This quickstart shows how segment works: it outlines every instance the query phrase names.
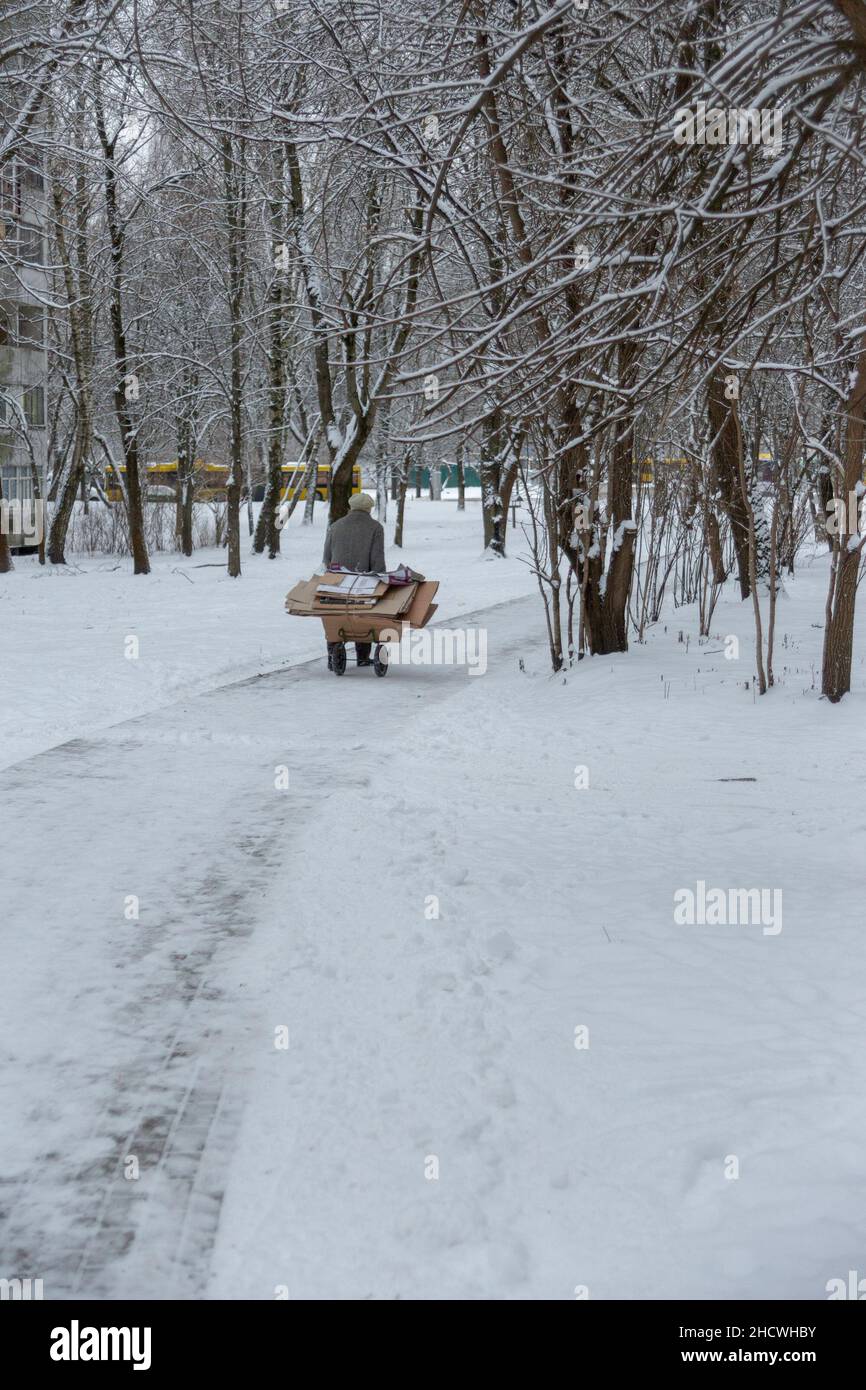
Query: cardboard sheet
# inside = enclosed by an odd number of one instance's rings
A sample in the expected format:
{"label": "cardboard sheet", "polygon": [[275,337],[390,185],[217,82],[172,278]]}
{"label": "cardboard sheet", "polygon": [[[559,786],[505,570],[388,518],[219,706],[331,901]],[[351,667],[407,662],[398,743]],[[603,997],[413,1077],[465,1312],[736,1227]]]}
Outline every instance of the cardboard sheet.
{"label": "cardboard sheet", "polygon": [[322,583],[339,582],[340,575],[319,575],[295,585],[287,596],[285,606],[291,616],[316,617],[322,619],[328,641],[339,640],[341,633],[349,640],[379,640],[379,634],[385,631],[388,638],[398,637],[404,621],[414,627],[424,627],[437,607],[432,601],[439,587],[437,581],[427,581],[400,586],[381,585],[381,592],[373,606],[323,601],[316,591]]}
{"label": "cardboard sheet", "polygon": [[439,587],[439,583],[435,581],[427,581],[420,583],[404,616],[412,627],[423,627],[429,619],[429,611]]}

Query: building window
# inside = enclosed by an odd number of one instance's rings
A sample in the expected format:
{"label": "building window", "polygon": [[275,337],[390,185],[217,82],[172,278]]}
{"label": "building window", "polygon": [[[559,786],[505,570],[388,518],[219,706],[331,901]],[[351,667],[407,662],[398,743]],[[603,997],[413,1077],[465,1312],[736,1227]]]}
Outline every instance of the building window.
{"label": "building window", "polygon": [[43,193],[45,185],[43,156],[41,151],[31,149],[24,158],[10,161],[0,169],[0,212],[5,212],[9,217],[20,218],[22,214],[22,197],[24,188]]}
{"label": "building window", "polygon": [[41,305],[27,304],[18,304],[18,341],[21,346],[43,348],[45,340],[45,324],[44,311]]}
{"label": "building window", "polygon": [[20,216],[21,210],[20,181],[17,168],[13,161],[0,168],[0,215],[6,220]]}
{"label": "building window", "polygon": [[26,223],[20,223],[15,229],[14,236],[17,259],[33,265],[42,266],[44,262],[43,233],[39,227]]}
{"label": "building window", "polygon": [[43,306],[36,304],[7,302],[0,302],[0,347],[22,346],[28,348],[43,348],[45,343],[45,316]]}
{"label": "building window", "polygon": [[25,185],[34,190],[43,191],[45,185],[43,169],[43,156],[41,150],[29,149],[25,157],[26,163],[23,168],[23,176]]}
{"label": "building window", "polygon": [[32,482],[28,470],[23,467],[15,465],[4,465],[0,470],[2,477],[3,500],[7,502],[21,501],[32,496]]}
{"label": "building window", "polygon": [[45,426],[45,397],[44,386],[25,387],[23,394],[23,409],[25,418],[29,426],[33,428],[41,428]]}

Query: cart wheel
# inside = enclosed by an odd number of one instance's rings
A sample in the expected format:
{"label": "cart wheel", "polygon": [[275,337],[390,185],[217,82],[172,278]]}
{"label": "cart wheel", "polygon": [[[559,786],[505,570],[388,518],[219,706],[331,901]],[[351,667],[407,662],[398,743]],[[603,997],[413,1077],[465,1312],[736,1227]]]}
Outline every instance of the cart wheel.
{"label": "cart wheel", "polygon": [[342,676],[346,670],[347,662],[347,653],[345,643],[339,641],[334,647],[332,655],[332,665],[334,673],[338,676]]}
{"label": "cart wheel", "polygon": [[373,663],[375,674],[379,677],[383,677],[388,674],[389,664],[387,649],[387,644],[379,643],[376,647],[374,652]]}

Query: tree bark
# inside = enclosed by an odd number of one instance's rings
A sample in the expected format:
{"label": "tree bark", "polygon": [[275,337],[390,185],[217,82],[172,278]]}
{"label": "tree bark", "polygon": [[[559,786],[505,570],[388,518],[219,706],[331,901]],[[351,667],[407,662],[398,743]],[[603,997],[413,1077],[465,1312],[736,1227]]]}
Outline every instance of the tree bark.
{"label": "tree bark", "polygon": [[[7,533],[0,524],[0,574],[5,574],[10,572],[14,569]],[[0,473],[0,504],[3,502],[2,477]],[[0,516],[2,516],[2,504],[0,506]]]}
{"label": "tree bark", "polygon": [[[61,498],[53,513],[46,555],[51,564],[65,564],[65,547],[76,494],[92,444],[93,420],[92,381],[93,357],[93,281],[90,267],[89,218],[90,199],[84,169],[79,163],[75,178],[74,226],[75,268],[72,262],[66,236],[65,211],[61,184],[50,170],[54,234],[61,266],[66,300],[76,384],[76,421],[71,467],[63,469],[59,478],[52,479],[51,489]],[[75,138],[84,147],[84,94],[79,92],[74,121]]]}
{"label": "tree bark", "polygon": [[378,520],[384,524],[387,519],[390,425],[391,403],[389,398],[383,404],[380,421],[375,470],[376,510]]}
{"label": "tree bark", "polygon": [[822,694],[835,704],[850,690],[853,653],[853,639],[857,583],[862,548],[855,531],[849,531],[849,499],[856,494],[861,478],[866,440],[866,347],[861,351],[856,375],[847,403],[843,486],[844,520],[834,538],[822,661]]}
{"label": "tree bark", "polygon": [[709,383],[707,401],[709,422],[712,434],[711,455],[711,479],[713,488],[730,522],[742,600],[748,598],[750,590],[749,569],[749,522],[741,480],[741,462],[740,457],[741,437],[736,416],[736,402],[725,396],[725,366],[718,364]]}
{"label": "tree bark", "polygon": [[395,547],[402,549],[405,505],[409,474],[412,458],[412,451],[411,446],[406,451],[399,472],[397,496],[397,514],[395,526],[394,541]]}
{"label": "tree bark", "polygon": [[[586,640],[593,655],[628,651],[628,603],[631,590],[636,532],[633,516],[634,429],[633,420],[630,416],[617,424],[610,459],[608,493],[608,516],[612,534],[608,547],[600,532],[594,551],[590,556],[584,592],[584,623]],[[619,375],[621,388],[625,392],[632,386],[637,362],[636,353],[629,348],[620,348]],[[608,549],[611,557],[605,569]]]}
{"label": "tree bark", "polygon": [[[283,276],[284,270],[275,260],[268,292],[268,413],[267,484],[255,534],[253,550],[261,554],[267,545],[269,558],[275,558],[279,553],[282,527],[279,512],[282,476],[284,419],[286,404],[286,391],[284,309],[285,292]],[[282,193],[283,181],[282,149],[274,153],[271,195],[269,199],[269,220],[274,246],[280,233],[283,211]]]}
{"label": "tree bark", "polygon": [[227,569],[228,577],[241,577],[240,504],[243,481],[242,356],[242,311],[244,287],[244,260],[243,243],[245,223],[245,194],[243,184],[243,172],[239,170],[229,134],[225,134],[221,140],[228,258],[230,373],[229,400],[231,465],[226,488],[227,505],[226,510]]}
{"label": "tree bark", "polygon": [[484,548],[503,559],[506,549],[505,522],[508,514],[503,511],[502,488],[505,456],[508,445],[500,408],[496,407],[484,423],[480,456],[480,475]]}
{"label": "tree bark", "polygon": [[109,313],[114,353],[114,408],[126,473],[126,492],[134,575],[147,575],[150,567],[144,531],[143,499],[139,471],[139,455],[137,434],[129,407],[127,382],[131,376],[123,311],[123,264],[125,233],[117,203],[116,139],[110,140],[107,134],[100,92],[97,87],[95,106],[97,131],[102,151],[103,188],[109,237],[111,274],[110,279]]}

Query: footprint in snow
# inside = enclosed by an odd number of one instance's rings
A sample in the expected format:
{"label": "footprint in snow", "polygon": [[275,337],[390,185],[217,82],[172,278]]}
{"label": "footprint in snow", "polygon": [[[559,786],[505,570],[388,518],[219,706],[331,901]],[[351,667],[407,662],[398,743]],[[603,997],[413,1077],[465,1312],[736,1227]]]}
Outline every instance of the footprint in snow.
{"label": "footprint in snow", "polygon": [[436,973],[425,977],[420,984],[417,994],[418,1002],[425,1003],[432,995],[444,992],[451,993],[457,989],[458,985],[457,977],[451,973]]}
{"label": "footprint in snow", "polygon": [[487,938],[484,944],[486,954],[495,964],[500,964],[514,955],[515,949],[515,943],[509,932],[504,929]]}

